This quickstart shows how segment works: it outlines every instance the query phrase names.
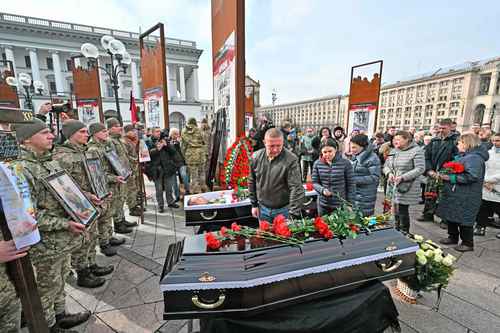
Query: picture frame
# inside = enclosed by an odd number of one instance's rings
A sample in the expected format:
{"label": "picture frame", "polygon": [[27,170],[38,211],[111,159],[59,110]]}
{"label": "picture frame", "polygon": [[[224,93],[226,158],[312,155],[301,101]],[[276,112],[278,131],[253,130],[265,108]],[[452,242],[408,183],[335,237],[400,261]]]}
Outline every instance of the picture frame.
{"label": "picture frame", "polygon": [[89,226],[99,217],[99,212],[89,198],[87,198],[74,179],[65,171],[61,170],[46,177],[42,181],[74,221]]}
{"label": "picture frame", "polygon": [[128,179],[132,174],[132,171],[129,165],[122,160],[120,158],[116,152],[117,151],[111,150],[106,152],[105,151],[105,156],[110,163],[116,174],[116,175],[120,176],[124,178],[124,180]]}
{"label": "picture frame", "polygon": [[17,158],[20,152],[19,144],[18,144],[15,131],[5,130],[0,130],[0,160],[5,161],[13,160]]}
{"label": "picture frame", "polygon": [[100,160],[98,157],[87,158],[84,162],[85,170],[89,179],[94,194],[101,200],[109,196],[111,193],[109,189],[106,176]]}

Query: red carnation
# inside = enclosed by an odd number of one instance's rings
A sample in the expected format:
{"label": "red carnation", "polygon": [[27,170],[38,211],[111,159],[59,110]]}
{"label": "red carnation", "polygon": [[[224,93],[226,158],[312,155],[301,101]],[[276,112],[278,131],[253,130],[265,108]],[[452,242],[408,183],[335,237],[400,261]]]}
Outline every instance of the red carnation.
{"label": "red carnation", "polygon": [[291,236],[292,234],[287,225],[285,224],[287,223],[283,223],[277,225],[274,231],[277,235],[287,238]]}
{"label": "red carnation", "polygon": [[317,231],[322,235],[328,230],[329,230],[329,228],[328,226],[321,217],[316,217],[314,221],[314,225]]}
{"label": "red carnation", "polygon": [[273,221],[273,224],[281,224],[286,222],[286,219],[284,215],[282,214],[280,214],[276,216]]}
{"label": "red carnation", "polygon": [[463,164],[456,162],[448,162],[442,165],[444,169],[449,169],[450,171],[448,172],[455,174],[463,173],[465,169]]}
{"label": "red carnation", "polygon": [[309,182],[305,184],[305,187],[307,191],[312,191],[313,189],[313,184],[310,182]]}
{"label": "red carnation", "polygon": [[219,232],[222,237],[229,237],[229,236],[227,232],[227,228],[223,226],[221,227]]}
{"label": "red carnation", "polygon": [[359,231],[359,227],[357,225],[351,224],[350,223],[349,227],[351,230],[352,231],[356,233],[360,232]]}
{"label": "red carnation", "polygon": [[221,246],[221,242],[210,232],[209,232],[205,234],[205,238],[208,248],[211,249],[216,250],[220,248]]}
{"label": "red carnation", "polygon": [[324,238],[328,239],[332,239],[334,235],[332,231],[328,229],[323,235]]}
{"label": "red carnation", "polygon": [[241,231],[241,226],[240,226],[235,222],[234,221],[231,225],[231,230],[233,231],[237,231],[235,232]]}
{"label": "red carnation", "polygon": [[262,220],[260,221],[259,222],[259,229],[263,231],[269,231],[270,227],[270,225],[268,221]]}

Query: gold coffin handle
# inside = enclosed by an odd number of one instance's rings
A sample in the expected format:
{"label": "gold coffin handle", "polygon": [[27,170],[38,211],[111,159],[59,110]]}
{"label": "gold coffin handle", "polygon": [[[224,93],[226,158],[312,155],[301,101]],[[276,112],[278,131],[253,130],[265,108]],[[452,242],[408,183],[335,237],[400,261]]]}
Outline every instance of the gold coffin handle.
{"label": "gold coffin handle", "polygon": [[400,267],[404,260],[400,259],[393,264],[388,266],[384,263],[380,263],[379,265],[381,270],[386,273],[389,273],[394,271]]}
{"label": "gold coffin handle", "polygon": [[218,299],[216,302],[212,303],[205,303],[201,301],[197,295],[192,296],[192,303],[199,308],[207,310],[215,309],[222,305],[224,302],[226,297],[224,294],[220,294]]}
{"label": "gold coffin handle", "polygon": [[208,220],[212,220],[217,216],[217,212],[218,211],[214,210],[212,215],[210,216],[205,216],[204,212],[201,212],[200,215],[201,215],[203,219]]}
{"label": "gold coffin handle", "polygon": [[303,206],[307,206],[311,204],[314,200],[314,198],[310,198],[307,202],[303,203]]}

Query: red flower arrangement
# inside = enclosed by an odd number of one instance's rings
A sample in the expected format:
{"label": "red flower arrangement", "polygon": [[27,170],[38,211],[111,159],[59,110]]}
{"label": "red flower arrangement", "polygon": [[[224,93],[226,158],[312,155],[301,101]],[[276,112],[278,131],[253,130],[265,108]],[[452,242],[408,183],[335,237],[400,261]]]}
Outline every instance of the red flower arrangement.
{"label": "red flower arrangement", "polygon": [[259,230],[264,231],[268,231],[270,230],[270,226],[269,222],[265,221],[266,220],[263,220],[259,221]]}
{"label": "red flower arrangement", "polygon": [[253,151],[250,140],[245,135],[237,138],[233,144],[228,148],[220,177],[221,187],[232,188],[237,194],[240,188],[248,188],[248,179],[250,172],[250,158]]}
{"label": "red flower arrangement", "polygon": [[221,246],[222,245],[220,240],[216,238],[214,234],[211,232],[207,232],[206,234],[205,232],[205,237],[206,243],[208,248],[212,250],[218,250]]}
{"label": "red flower arrangement", "polygon": [[286,222],[286,218],[281,214],[275,217],[273,221],[272,230],[275,234],[286,238],[291,237],[292,234]]}
{"label": "red flower arrangement", "polygon": [[316,230],[318,231],[321,236],[327,239],[329,239],[333,238],[334,234],[333,233],[330,229],[327,223],[320,217],[316,217],[314,221],[314,225]]}
{"label": "red flower arrangement", "polygon": [[448,162],[443,164],[443,169],[439,172],[449,174],[459,174],[464,172],[465,170],[464,165],[460,163],[456,162]]}

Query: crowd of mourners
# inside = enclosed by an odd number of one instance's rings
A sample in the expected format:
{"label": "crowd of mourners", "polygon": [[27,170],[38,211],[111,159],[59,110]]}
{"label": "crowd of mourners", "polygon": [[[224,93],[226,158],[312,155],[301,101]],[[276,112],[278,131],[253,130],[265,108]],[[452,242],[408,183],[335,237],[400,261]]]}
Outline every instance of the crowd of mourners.
{"label": "crowd of mourners", "polygon": [[[437,223],[449,232],[447,237],[440,240],[441,244],[456,245],[455,250],[463,252],[474,250],[474,237],[484,237],[487,227],[500,228],[500,223],[495,220],[495,214],[500,215],[500,133],[494,133],[489,124],[474,124],[463,133],[457,132],[457,124],[449,119],[443,119],[429,130],[400,130],[395,127],[388,127],[384,133],[376,133],[370,138],[362,129],[354,128],[349,134],[340,126],[334,128],[324,127],[317,131],[312,128],[296,129],[287,121],[280,129],[284,148],[297,157],[303,182],[311,182],[318,195],[318,214],[322,215],[331,212],[346,201],[356,207],[366,216],[374,215],[378,192],[383,193],[382,207],[384,212],[393,212],[395,219],[395,225],[398,230],[409,233],[412,225],[410,210],[421,211],[421,216],[415,220],[422,223]],[[274,126],[263,116],[255,129],[250,130],[250,137],[255,151],[266,146],[265,132]]]}

